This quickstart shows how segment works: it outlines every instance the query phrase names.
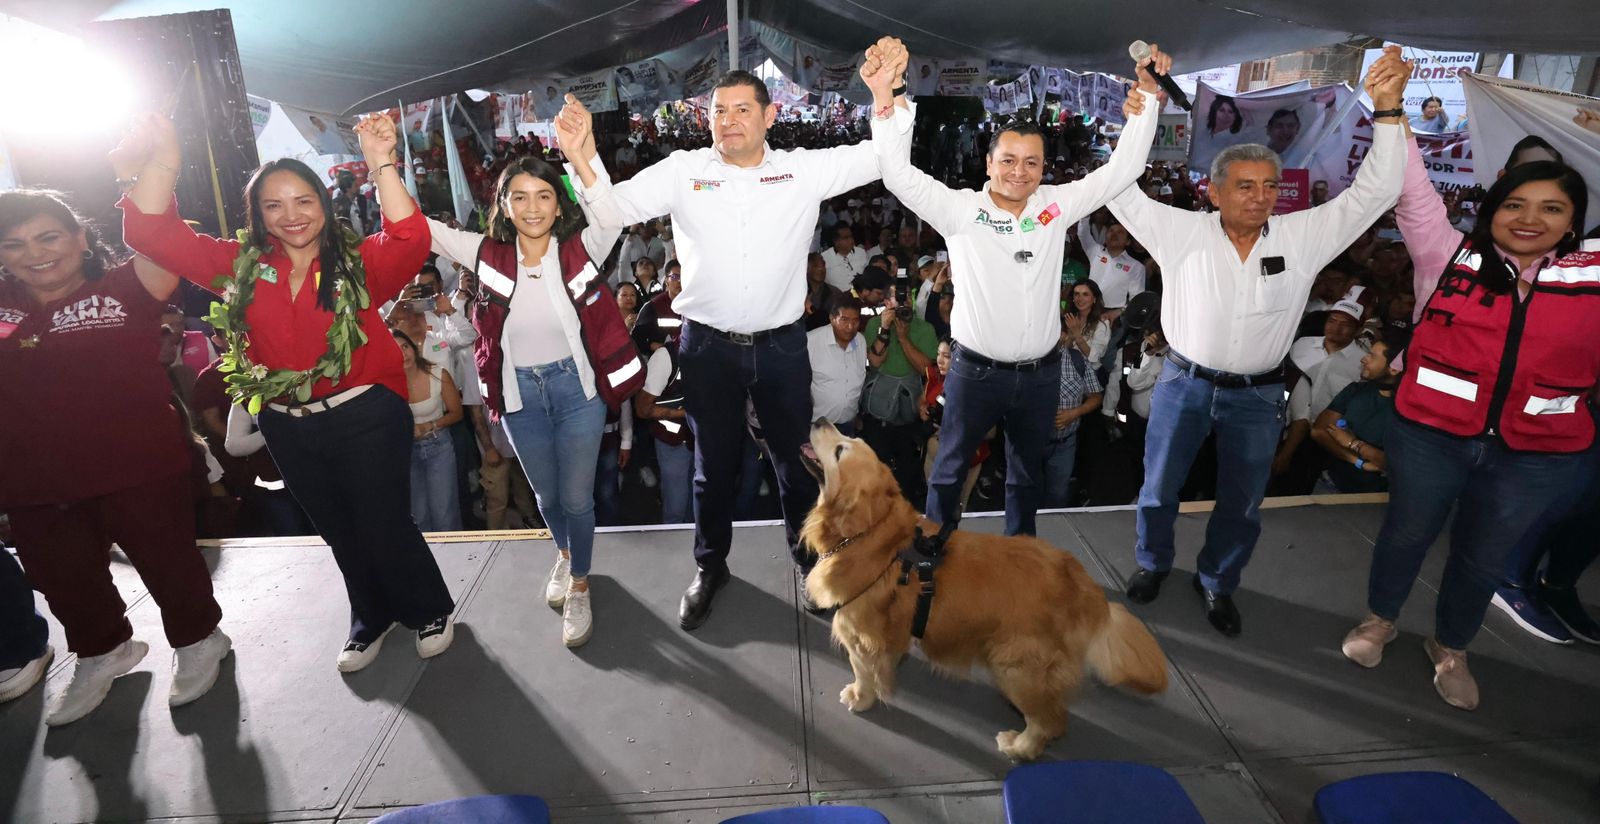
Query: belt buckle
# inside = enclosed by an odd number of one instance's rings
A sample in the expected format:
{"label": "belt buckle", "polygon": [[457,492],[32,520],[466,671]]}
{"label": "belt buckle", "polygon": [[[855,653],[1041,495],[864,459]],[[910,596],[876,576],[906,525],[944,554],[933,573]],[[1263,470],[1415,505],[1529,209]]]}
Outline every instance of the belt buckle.
{"label": "belt buckle", "polygon": [[1035,371],[1042,362],[1042,358],[1025,361],[1017,362],[1016,368],[1021,371]]}
{"label": "belt buckle", "polygon": [[734,332],[726,332],[728,340],[738,345],[749,346],[753,345],[755,341],[753,334],[740,333]]}

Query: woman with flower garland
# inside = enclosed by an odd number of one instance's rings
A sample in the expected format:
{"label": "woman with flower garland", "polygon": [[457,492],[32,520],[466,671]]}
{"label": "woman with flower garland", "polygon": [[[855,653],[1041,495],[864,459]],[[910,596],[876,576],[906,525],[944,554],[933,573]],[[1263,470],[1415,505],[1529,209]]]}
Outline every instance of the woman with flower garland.
{"label": "woman with flower garland", "polygon": [[263,164],[246,186],[249,226],[233,241],[196,235],[177,214],[172,190],[182,158],[172,122],[158,115],[145,115],[112,157],[120,177],[137,181],[121,203],[127,245],[179,276],[222,290],[226,303],[215,305],[211,319],[230,344],[222,362],[231,395],[259,417],[260,430],[288,487],[331,548],[343,576],[351,606],[351,628],[336,665],[345,674],[367,667],[396,623],[417,631],[417,651],[424,659],[443,652],[453,640],[453,601],[426,542],[411,517],[409,483],[413,425],[401,355],[370,295],[396,295],[426,261],[429,244],[428,225],[407,192],[394,161],[395,127],[385,116],[365,120],[356,128],[371,180],[377,184],[384,220],[383,231],[362,240],[337,224],[326,186],[306,164],[288,158]]}
{"label": "woman with flower garland", "polygon": [[[208,568],[196,547],[190,459],[167,377],[158,361],[160,317],[179,279],[144,259],[118,262],[90,227],[55,193],[43,191],[0,192],[0,385],[7,393],[0,405],[0,508],[10,513],[17,548],[31,585],[44,595],[78,659],[71,680],[50,701],[45,722],[53,727],[83,718],[106,698],[115,679],[133,669],[149,651],[146,642],[136,640],[108,566],[113,540],[132,561],[159,608],[167,639],[174,650],[170,705],[179,706],[200,698],[214,683],[232,642],[217,628],[221,611],[214,597]],[[50,654],[48,645],[22,650],[6,637],[0,671],[20,667],[42,677]]]}

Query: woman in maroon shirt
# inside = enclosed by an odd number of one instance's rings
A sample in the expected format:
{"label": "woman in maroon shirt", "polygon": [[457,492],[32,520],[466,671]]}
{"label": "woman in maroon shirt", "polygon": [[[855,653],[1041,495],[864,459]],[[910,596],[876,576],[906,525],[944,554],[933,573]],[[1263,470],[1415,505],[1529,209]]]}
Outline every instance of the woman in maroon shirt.
{"label": "woman in maroon shirt", "polygon": [[331,548],[343,575],[351,607],[351,628],[336,665],[341,672],[358,672],[375,658],[385,635],[398,623],[417,631],[417,650],[424,659],[445,651],[453,637],[453,601],[428,546],[411,518],[409,488],[412,423],[401,356],[370,295],[396,295],[423,265],[429,250],[430,230],[403,185],[394,161],[395,127],[386,117],[368,119],[356,128],[371,180],[377,184],[384,218],[383,231],[362,240],[338,226],[326,185],[303,163],[290,159],[270,161],[253,174],[246,191],[249,225],[238,242],[197,235],[178,217],[172,192],[181,158],[172,122],[157,115],[145,115],[114,155],[120,177],[137,179],[123,202],[125,241],[138,252],[184,278],[221,289],[228,304],[212,315],[230,334],[230,351],[223,356],[231,392],[259,415],[260,430],[286,484]]}
{"label": "woman in maroon shirt", "polygon": [[149,648],[135,639],[107,564],[114,541],[134,564],[161,611],[166,637],[175,651],[170,704],[177,707],[197,699],[212,687],[232,643],[217,627],[222,612],[213,596],[208,568],[197,548],[188,451],[168,380],[158,359],[161,314],[179,279],[144,259],[115,263],[95,232],[57,194],[39,191],[0,192],[0,388],[0,509],[10,513],[18,551],[32,586],[44,595],[78,658],[70,684],[52,698],[45,723],[60,726],[85,716],[104,700],[115,678],[134,669]]}

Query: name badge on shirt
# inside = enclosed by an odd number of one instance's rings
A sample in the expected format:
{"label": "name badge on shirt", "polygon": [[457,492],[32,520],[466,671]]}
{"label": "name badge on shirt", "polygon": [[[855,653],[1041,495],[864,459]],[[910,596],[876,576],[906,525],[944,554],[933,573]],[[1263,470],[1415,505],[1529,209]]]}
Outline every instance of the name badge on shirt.
{"label": "name badge on shirt", "polygon": [[269,265],[262,265],[258,276],[260,280],[268,283],[275,284],[278,282],[278,273],[276,269]]}

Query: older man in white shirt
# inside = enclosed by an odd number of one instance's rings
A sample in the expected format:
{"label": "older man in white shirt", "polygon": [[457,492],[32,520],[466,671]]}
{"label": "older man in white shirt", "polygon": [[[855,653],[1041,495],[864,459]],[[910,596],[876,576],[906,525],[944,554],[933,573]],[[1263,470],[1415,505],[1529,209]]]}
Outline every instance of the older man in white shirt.
{"label": "older man in white shirt", "polygon": [[[1138,604],[1154,600],[1172,565],[1179,490],[1203,441],[1214,430],[1218,436],[1218,496],[1198,562],[1194,586],[1203,595],[1209,622],[1227,637],[1239,635],[1242,620],[1231,598],[1260,533],[1259,510],[1287,408],[1284,363],[1315,275],[1397,200],[1404,175],[1403,131],[1398,116],[1383,116],[1375,127],[1373,145],[1350,189],[1324,206],[1274,218],[1281,167],[1277,155],[1264,145],[1244,144],[1227,148],[1212,162],[1210,196],[1221,215],[1184,211],[1153,202],[1134,186],[1111,200],[1112,212],[1160,263],[1163,277],[1162,325],[1172,349],[1153,394],[1146,443],[1144,485],[1138,499],[1136,556],[1140,569],[1131,577],[1126,594]],[[1398,108],[1405,81],[1385,57],[1374,66],[1366,85],[1380,113]]]}
{"label": "older man in white shirt", "polygon": [[859,333],[861,324],[861,301],[853,295],[840,294],[830,302],[829,324],[807,332],[809,357],[812,371],[812,416],[817,419],[826,418],[847,436],[853,437],[868,365],[867,344]]}
{"label": "older man in white shirt", "polygon": [[[1135,181],[1144,168],[1158,117],[1155,80],[1140,68],[1140,88],[1128,93],[1126,138],[1108,165],[1074,184],[1041,186],[1045,155],[1043,134],[1026,120],[996,133],[988,157],[989,181],[983,191],[953,190],[911,166],[909,156],[914,111],[891,91],[889,78],[899,78],[908,58],[902,43],[887,37],[870,50],[861,74],[874,94],[873,139],[887,188],[911,211],[946,238],[957,294],[951,317],[953,355],[945,386],[945,411],[926,503],[927,517],[945,524],[959,520],[962,479],[970,456],[990,429],[1003,422],[1007,439],[1006,535],[1035,534],[1035,517],[1043,492],[1043,464],[1058,402],[1060,321],[1059,286],[1067,229]],[[1163,72],[1171,60],[1156,50],[1157,69]],[[881,70],[868,77],[879,63],[891,67],[887,78]]]}
{"label": "older man in white shirt", "polygon": [[752,401],[775,465],[791,553],[803,570],[812,561],[799,545],[798,533],[817,496],[817,484],[800,462],[800,446],[809,439],[811,373],[802,316],[805,302],[807,253],[821,202],[878,178],[878,165],[870,143],[822,150],[773,150],[764,139],[777,114],[764,82],[748,72],[732,71],[713,88],[711,107],[712,147],[675,153],[613,188],[615,200],[628,223],[671,213],[683,286],[672,306],[684,319],[679,345],[688,420],[695,437],[695,556],[699,570],[680,604],[680,627],[691,631],[705,622],[714,594],[727,583],[735,483],[742,459],[746,401]]}

